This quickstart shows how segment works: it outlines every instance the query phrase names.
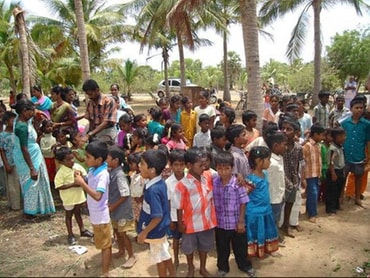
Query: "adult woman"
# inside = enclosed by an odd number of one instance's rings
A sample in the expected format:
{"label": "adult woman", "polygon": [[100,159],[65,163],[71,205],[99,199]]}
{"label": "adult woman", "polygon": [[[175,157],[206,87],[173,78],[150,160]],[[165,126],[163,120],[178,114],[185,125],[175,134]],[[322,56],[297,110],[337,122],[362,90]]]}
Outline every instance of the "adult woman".
{"label": "adult woman", "polygon": [[17,170],[22,191],[24,206],[24,212],[28,218],[38,214],[47,214],[54,213],[55,209],[50,187],[49,179],[44,159],[39,146],[36,141],[37,135],[30,119],[33,117],[35,108],[34,104],[29,99],[21,99],[13,106],[18,116],[15,126],[14,159],[16,163]]}
{"label": "adult woman", "polygon": [[50,110],[52,106],[52,102],[49,97],[48,97],[44,95],[43,94],[40,86],[36,85],[34,85],[31,92],[32,94],[31,100],[35,105],[37,110],[39,110],[44,113],[49,120],[50,118]]}
{"label": "adult woman", "polygon": [[54,102],[51,111],[51,119],[53,123],[53,129],[61,129],[69,131],[70,133],[74,130],[77,130],[77,121],[73,110],[70,104],[63,100],[63,97],[65,100],[65,96],[68,92],[68,88],[67,90],[60,86],[54,86],[51,90],[51,96]]}

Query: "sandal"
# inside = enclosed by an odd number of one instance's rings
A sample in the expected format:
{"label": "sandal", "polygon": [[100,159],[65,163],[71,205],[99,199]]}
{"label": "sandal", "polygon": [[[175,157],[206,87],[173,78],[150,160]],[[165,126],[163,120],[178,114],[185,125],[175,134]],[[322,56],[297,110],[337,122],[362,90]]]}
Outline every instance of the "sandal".
{"label": "sandal", "polygon": [[80,236],[83,237],[87,237],[92,238],[94,236],[93,233],[86,229],[80,233]]}

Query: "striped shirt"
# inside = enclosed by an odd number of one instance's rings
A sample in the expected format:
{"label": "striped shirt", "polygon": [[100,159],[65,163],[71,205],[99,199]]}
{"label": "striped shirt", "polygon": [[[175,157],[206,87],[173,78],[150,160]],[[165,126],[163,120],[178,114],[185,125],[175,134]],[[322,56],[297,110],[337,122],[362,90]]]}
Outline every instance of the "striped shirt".
{"label": "striped shirt", "polygon": [[290,191],[290,190],[299,188],[300,184],[300,170],[303,163],[304,163],[302,146],[296,142],[294,142],[294,144],[292,148],[288,147],[287,151],[283,153],[284,166],[285,180],[285,184],[286,190]]}
{"label": "striped shirt", "polygon": [[325,128],[327,128],[329,125],[329,110],[328,105],[323,106],[320,102],[319,104],[316,105],[313,110],[314,112],[314,116],[316,119],[316,123],[318,123]]}
{"label": "striped shirt", "polygon": [[311,138],[309,138],[309,140],[303,147],[303,155],[305,163],[304,172],[305,170],[305,178],[313,178],[320,177],[321,175],[322,162],[321,157],[321,149],[320,145]]}
{"label": "striped shirt", "polygon": [[109,127],[113,127],[116,122],[117,118],[117,111],[116,104],[113,98],[105,95],[101,94],[97,104],[94,101],[90,100],[87,105],[85,114],[85,118],[89,121],[89,131],[93,130],[103,122],[106,121],[109,123]]}
{"label": "striped shirt", "polygon": [[214,228],[217,223],[214,204],[211,178],[209,174],[203,173],[201,177],[201,182],[188,173],[182,180],[177,183],[174,196],[173,205],[176,209],[183,210],[182,220],[186,228],[185,233],[188,234],[204,231]]}

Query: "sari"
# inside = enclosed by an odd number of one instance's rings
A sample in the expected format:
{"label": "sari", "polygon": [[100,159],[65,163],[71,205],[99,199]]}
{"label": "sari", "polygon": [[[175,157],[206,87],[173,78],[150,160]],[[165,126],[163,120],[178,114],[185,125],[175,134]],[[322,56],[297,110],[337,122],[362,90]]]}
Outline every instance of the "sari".
{"label": "sari", "polygon": [[74,112],[69,103],[65,102],[61,105],[57,107],[57,103],[54,102],[52,106],[51,113],[51,120],[56,123],[66,122],[72,119],[74,119],[75,120],[72,126],[65,126],[60,128],[60,129],[67,130],[70,134],[74,131],[78,130],[78,128],[76,118]]}
{"label": "sari", "polygon": [[[46,165],[39,146],[36,141],[37,135],[35,130],[31,122],[26,123],[18,121],[15,126],[15,133],[14,150],[13,154],[20,182],[24,205],[24,213],[32,215],[41,214],[48,214],[56,212],[50,186]],[[34,167],[38,174],[37,180],[31,179],[29,166],[27,164],[24,158],[21,150],[21,146],[27,146]]]}
{"label": "sari", "polygon": [[39,99],[36,97],[35,96],[31,97],[31,100],[34,104],[39,104],[37,105],[36,105],[36,109],[41,111],[45,113],[47,116],[49,120],[50,118],[50,109],[52,108],[52,104],[53,104],[50,98],[46,96],[42,95],[40,99]]}

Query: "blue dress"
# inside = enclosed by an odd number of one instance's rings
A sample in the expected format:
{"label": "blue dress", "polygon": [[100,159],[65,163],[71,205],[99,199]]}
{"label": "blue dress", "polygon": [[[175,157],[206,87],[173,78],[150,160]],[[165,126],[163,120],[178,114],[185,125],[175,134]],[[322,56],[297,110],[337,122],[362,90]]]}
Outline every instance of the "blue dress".
{"label": "blue dress", "polygon": [[263,257],[265,253],[271,253],[277,250],[279,242],[278,239],[278,231],[274,219],[270,202],[269,189],[269,185],[266,171],[264,171],[264,179],[254,174],[249,174],[246,178],[247,183],[252,187],[248,194],[250,200],[246,207],[246,224],[247,230],[248,252],[249,256]]}

